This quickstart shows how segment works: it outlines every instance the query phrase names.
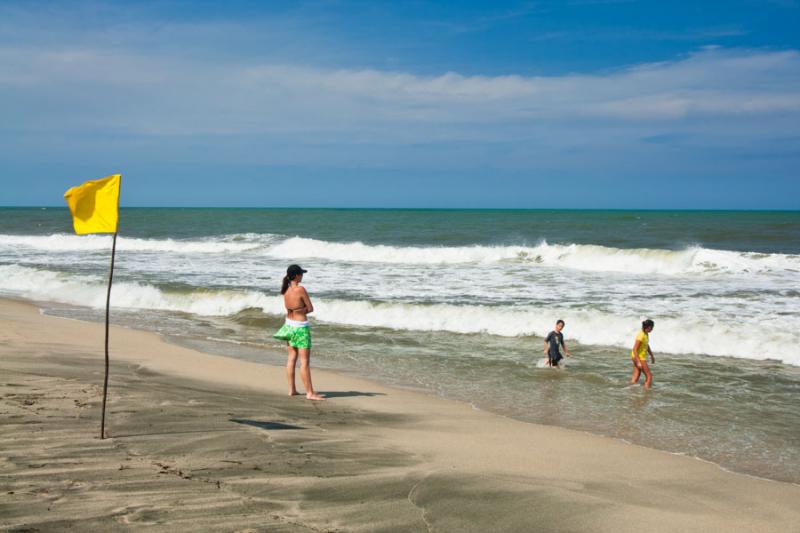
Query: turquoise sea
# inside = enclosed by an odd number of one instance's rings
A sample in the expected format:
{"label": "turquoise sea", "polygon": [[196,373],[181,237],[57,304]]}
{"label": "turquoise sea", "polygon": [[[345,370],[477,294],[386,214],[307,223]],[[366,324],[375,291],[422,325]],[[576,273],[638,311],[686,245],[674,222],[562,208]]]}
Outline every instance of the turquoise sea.
{"label": "turquoise sea", "polygon": [[[800,212],[488,210],[182,209],[122,208],[112,303],[113,322],[159,332],[176,342],[233,357],[281,365],[283,348],[270,338],[284,316],[278,286],[288,264],[297,262],[309,271],[304,281],[315,303],[313,364],[472,403],[476,407],[524,420],[585,430],[707,460],[734,471],[799,483],[800,479]],[[109,236],[74,236],[66,208],[0,208],[0,295],[40,302],[47,313],[89,320],[102,320],[111,240]],[[628,386],[630,346],[643,318],[656,320],[650,342],[656,355],[654,390]],[[563,371],[539,368],[544,338],[558,318],[566,321],[565,339],[573,355]]]}

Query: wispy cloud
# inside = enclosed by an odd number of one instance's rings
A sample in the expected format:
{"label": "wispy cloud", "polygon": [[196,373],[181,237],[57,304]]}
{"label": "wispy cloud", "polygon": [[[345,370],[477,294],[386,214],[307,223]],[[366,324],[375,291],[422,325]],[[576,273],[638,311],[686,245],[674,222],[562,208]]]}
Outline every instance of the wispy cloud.
{"label": "wispy cloud", "polygon": [[621,27],[607,30],[595,30],[591,32],[571,31],[554,31],[535,33],[529,37],[529,41],[563,41],[568,40],[572,42],[608,42],[631,41],[638,42],[651,41],[696,42],[700,43],[748,35],[749,31],[739,27],[712,27],[690,28],[669,31],[652,29]]}
{"label": "wispy cloud", "polygon": [[[208,62],[154,54],[124,53],[92,49],[3,47],[0,51],[0,91],[6,111],[20,120],[15,126],[39,129],[113,124],[114,129],[140,133],[252,133],[262,131],[298,130],[356,132],[361,124],[391,131],[418,123],[461,124],[466,122],[502,125],[507,121],[558,124],[576,120],[593,121],[598,128],[608,121],[675,121],[747,118],[752,119],[775,114],[800,113],[800,54],[796,51],[749,51],[708,48],[676,61],[640,65],[600,75],[528,76],[467,76],[452,72],[434,76],[372,70],[333,70],[308,66]],[[39,102],[60,102],[57,113],[42,121],[34,103]]]}

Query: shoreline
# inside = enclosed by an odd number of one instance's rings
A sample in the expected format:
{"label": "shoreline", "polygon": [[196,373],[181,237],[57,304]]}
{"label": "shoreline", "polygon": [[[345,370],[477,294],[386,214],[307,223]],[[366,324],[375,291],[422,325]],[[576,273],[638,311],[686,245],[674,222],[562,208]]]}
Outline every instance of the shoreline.
{"label": "shoreline", "polygon": [[[102,528],[149,512],[153,523],[167,529],[214,529],[211,516],[196,524],[191,513],[145,499],[142,492],[171,493],[161,482],[195,484],[200,476],[212,480],[204,489],[217,490],[223,484],[233,507],[220,510],[220,517],[243,505],[248,509],[240,523],[249,527],[280,524],[289,531],[310,525],[325,530],[480,530],[503,523],[502,530],[544,525],[541,530],[634,531],[647,519],[656,531],[723,529],[781,531],[800,521],[795,503],[800,497],[800,486],[733,472],[701,459],[645,447],[581,431],[524,422],[433,395],[391,387],[326,370],[314,369],[316,387],[332,395],[322,404],[285,396],[284,368],[203,353],[170,343],[155,333],[112,326],[108,424],[112,437],[103,441],[97,438],[102,390],[102,325],[45,315],[32,303],[0,299],[0,362],[7,379],[2,415],[10,431],[2,437],[8,456],[0,465],[4,497],[0,510],[0,527],[21,527],[48,518],[47,499],[19,488],[29,482],[60,497],[49,504],[92,511],[96,523],[81,522],[80,514],[62,513],[62,521]],[[72,493],[60,482],[40,478],[48,470],[31,467],[30,458],[57,441],[61,450],[65,439],[75,445],[56,475],[80,474],[78,449],[102,447],[105,454],[132,451],[131,461],[146,457],[151,462],[134,469],[143,490],[98,501],[81,501],[127,471],[117,460],[103,461],[93,480],[72,479]],[[63,398],[18,405],[12,400],[33,386],[27,381],[47,380],[48,390]],[[208,450],[202,427],[209,419],[227,435]],[[260,463],[267,457],[274,464],[287,458],[301,461],[276,473]],[[56,438],[41,422],[40,416],[53,416],[61,425]],[[265,523],[260,506],[277,507],[276,517]],[[275,484],[294,495],[286,501],[267,488]],[[242,496],[255,486],[261,486],[270,497]],[[152,432],[167,425],[186,429],[186,433]],[[123,505],[125,499],[144,498],[141,509]],[[246,474],[224,461],[252,465]],[[58,403],[55,415],[45,415],[48,401]],[[77,434],[73,424],[91,429],[90,435]],[[74,374],[77,367],[93,369],[84,377]],[[244,413],[230,418],[231,404]],[[53,371],[42,375],[36,363]],[[282,425],[307,431],[278,430]],[[354,490],[341,495],[339,485]],[[154,464],[168,465],[164,474]],[[387,491],[369,489],[377,483]],[[269,422],[259,421],[262,409]],[[325,510],[311,510],[312,502]]]}
{"label": "shoreline", "polygon": [[[400,390],[466,405],[473,409],[480,410],[492,415],[527,424],[556,428],[614,440],[619,442],[673,455],[692,459],[715,466],[723,471],[767,481],[786,483],[800,487],[800,482],[789,479],[774,478],[725,465],[710,459],[688,452],[650,445],[620,436],[616,436],[596,429],[588,429],[576,425],[562,424],[552,424],[505,413],[500,409],[485,405],[479,405],[476,401],[450,396],[411,384],[370,377],[354,369],[315,366],[314,374],[330,372],[335,375],[368,381],[390,389]],[[282,369],[286,351],[263,344],[212,338],[195,338],[112,324],[112,326],[155,335],[165,343],[217,357],[241,361]],[[5,300],[38,306],[43,316],[92,324],[102,324],[101,320],[89,320],[44,312],[43,306],[60,306],[65,304],[43,300],[28,300],[21,298],[0,297],[0,301]],[[755,364],[775,364],[793,366],[778,360],[754,360],[747,362]],[[741,364],[741,360],[733,356],[711,356],[715,361],[726,359],[733,363]],[[263,360],[253,359],[253,351],[270,355]],[[248,356],[234,350],[225,350],[233,346],[239,346],[248,351]],[[315,359],[318,363],[321,357],[318,353]],[[297,382],[301,383],[298,370]]]}

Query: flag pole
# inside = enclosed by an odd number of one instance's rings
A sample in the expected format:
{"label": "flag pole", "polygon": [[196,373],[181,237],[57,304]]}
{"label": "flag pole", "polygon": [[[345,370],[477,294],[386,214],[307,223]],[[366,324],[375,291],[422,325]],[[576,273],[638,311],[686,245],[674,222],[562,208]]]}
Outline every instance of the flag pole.
{"label": "flag pole", "polygon": [[103,394],[101,426],[101,439],[105,439],[105,420],[107,393],[109,373],[109,326],[110,304],[110,297],[113,278],[117,232],[114,232],[113,236],[111,261],[109,275],[109,280],[107,294],[105,322],[105,372]]}
{"label": "flag pole", "polygon": [[121,182],[121,174],[114,174],[98,180],[92,180],[68,189],[63,195],[66,201],[73,219],[73,226],[75,233],[79,235],[93,233],[113,233],[112,250],[106,303],[105,326],[105,364],[100,439],[106,438],[105,431],[105,420],[109,374],[109,340],[110,318],[110,298],[112,285],[119,217],[119,197]]}

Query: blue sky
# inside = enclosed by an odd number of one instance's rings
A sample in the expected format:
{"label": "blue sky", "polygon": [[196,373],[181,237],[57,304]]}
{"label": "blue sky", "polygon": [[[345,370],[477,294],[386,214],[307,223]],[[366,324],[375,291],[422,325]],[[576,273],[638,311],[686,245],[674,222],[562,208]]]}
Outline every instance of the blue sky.
{"label": "blue sky", "polygon": [[117,172],[124,173],[122,205],[156,206],[483,207],[536,208],[737,208],[800,209],[800,5],[797,1],[664,1],[569,0],[528,2],[2,2],[0,12],[0,205],[61,205],[61,194],[69,186]]}

